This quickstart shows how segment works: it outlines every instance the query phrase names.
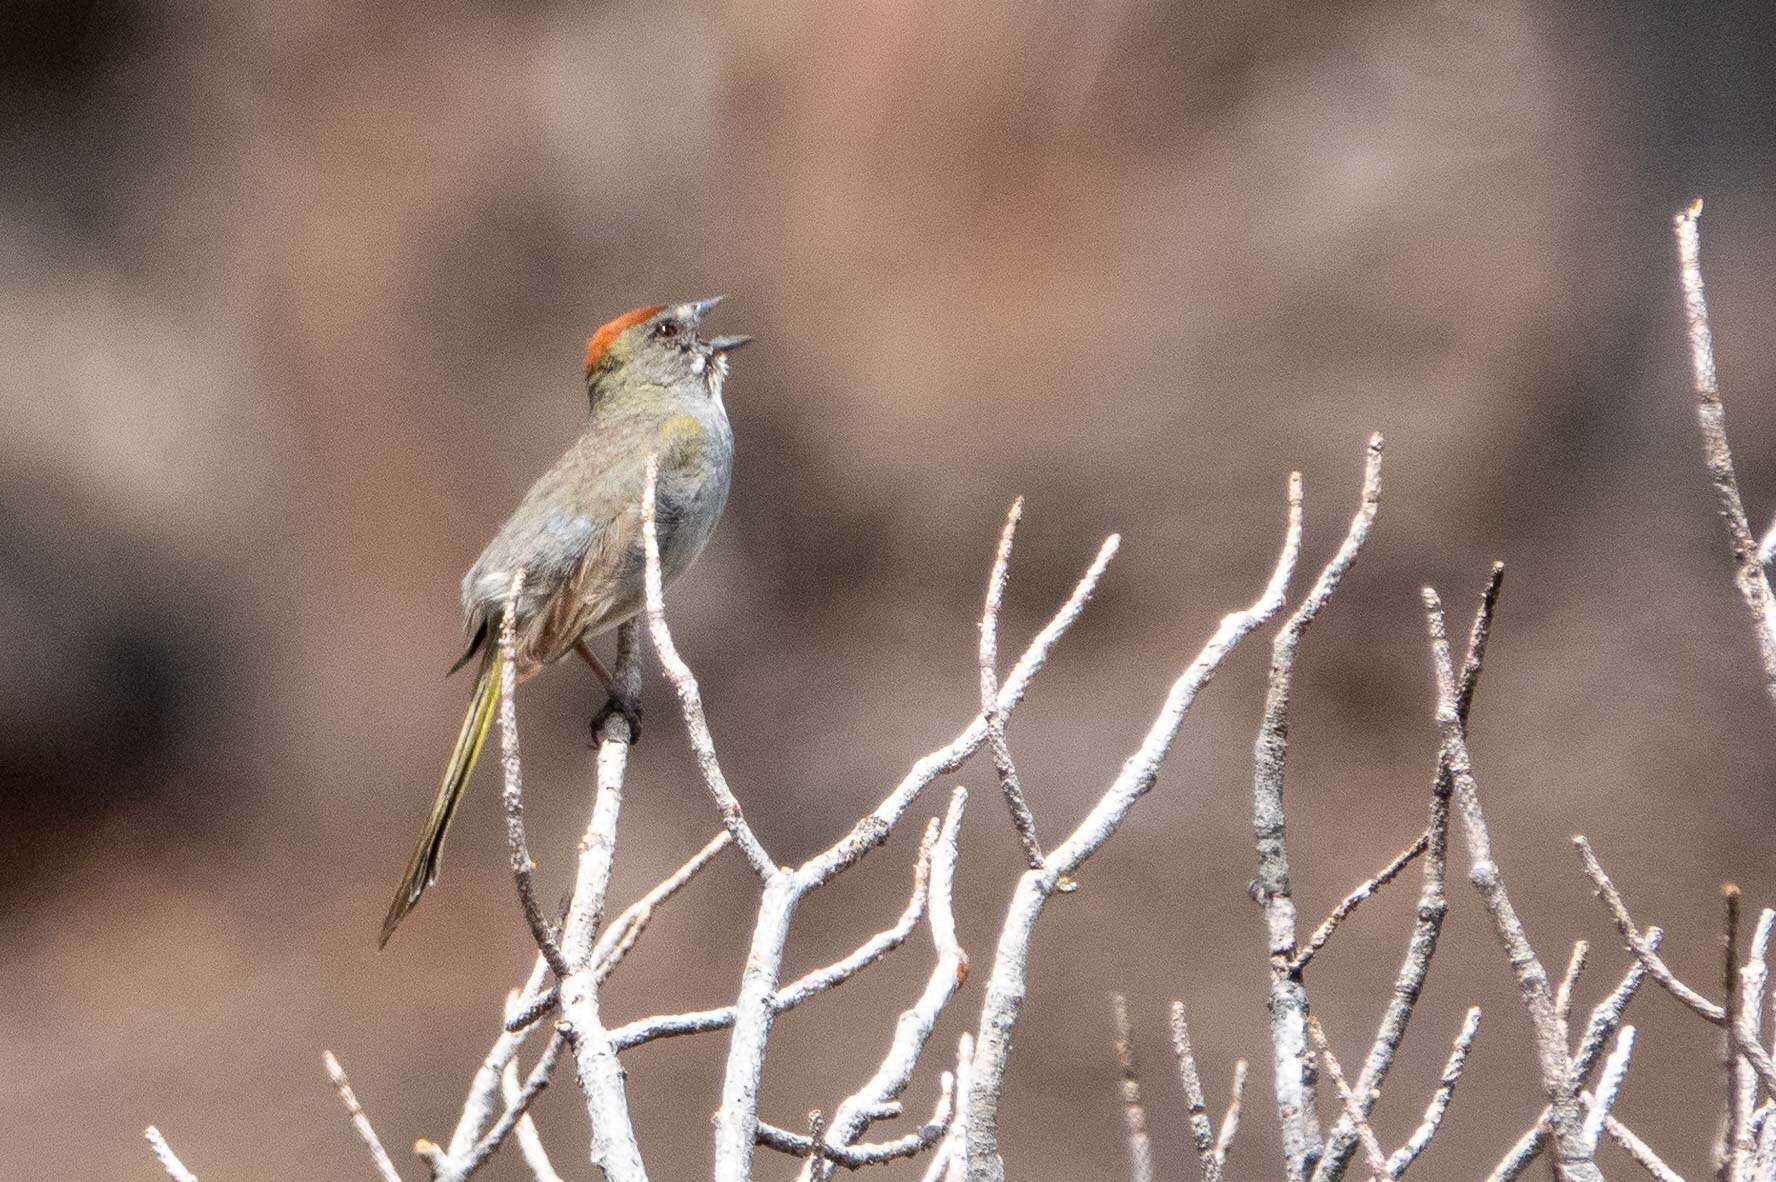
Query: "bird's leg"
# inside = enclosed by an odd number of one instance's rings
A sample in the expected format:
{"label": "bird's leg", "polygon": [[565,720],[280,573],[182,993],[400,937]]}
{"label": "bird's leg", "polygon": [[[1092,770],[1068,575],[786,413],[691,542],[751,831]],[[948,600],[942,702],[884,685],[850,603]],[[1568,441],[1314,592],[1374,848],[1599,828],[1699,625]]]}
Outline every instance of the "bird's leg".
{"label": "bird's leg", "polygon": [[583,639],[574,643],[574,649],[595,674],[608,694],[613,697],[618,696],[618,691],[613,677],[586,645]]}
{"label": "bird's leg", "polygon": [[590,724],[595,743],[599,741],[601,728],[605,720],[619,714],[627,721],[630,729],[630,743],[638,740],[641,728],[641,709],[639,701],[626,698],[619,690],[613,677],[586,645],[584,640],[575,642],[574,649],[593,671],[607,693],[607,702],[593,718]]}

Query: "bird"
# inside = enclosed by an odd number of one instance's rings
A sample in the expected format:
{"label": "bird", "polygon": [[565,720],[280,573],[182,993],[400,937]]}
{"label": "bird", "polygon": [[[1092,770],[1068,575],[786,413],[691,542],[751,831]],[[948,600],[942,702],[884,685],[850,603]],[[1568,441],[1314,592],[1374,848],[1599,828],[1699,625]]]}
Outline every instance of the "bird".
{"label": "bird", "polygon": [[[572,652],[589,664],[611,698],[592,726],[620,711],[638,732],[638,704],[626,698],[586,643],[635,616],[645,605],[642,499],[649,457],[657,459],[656,524],[663,580],[670,581],[690,567],[711,536],[728,500],[735,443],[722,396],[732,352],[753,339],[742,335],[703,338],[697,329],[722,296],[673,304],[638,307],[600,326],[587,342],[584,369],[588,410],[580,435],[557,462],[535,482],[462,579],[461,596],[468,646],[450,673],[481,657],[471,701],[427,820],[380,931],[380,949],[438,876],[445,834],[482,749],[500,698],[502,671],[498,640],[507,611],[513,613],[515,675],[519,683]],[[514,575],[524,574],[518,601],[512,602]]]}

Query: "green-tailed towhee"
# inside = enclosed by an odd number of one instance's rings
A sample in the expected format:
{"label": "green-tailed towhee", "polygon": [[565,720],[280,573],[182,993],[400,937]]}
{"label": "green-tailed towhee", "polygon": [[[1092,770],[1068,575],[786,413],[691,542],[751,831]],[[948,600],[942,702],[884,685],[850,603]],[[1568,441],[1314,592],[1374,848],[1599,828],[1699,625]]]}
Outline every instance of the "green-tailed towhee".
{"label": "green-tailed towhee", "polygon": [[585,643],[629,619],[643,608],[645,558],[641,536],[641,506],[647,459],[658,456],[656,517],[663,576],[669,581],[689,567],[711,535],[728,497],[734,442],[721,395],[731,352],[751,339],[744,336],[699,338],[698,324],[721,297],[676,304],[638,308],[604,325],[588,340],[585,364],[589,414],[580,436],[556,464],[535,483],[462,580],[462,602],[471,644],[451,672],[480,652],[481,660],[473,697],[429,817],[380,933],[381,947],[437,875],[444,834],[486,739],[499,700],[502,671],[497,640],[516,571],[525,571],[521,595],[514,608],[516,674],[520,681],[569,653],[577,653],[592,667],[620,710],[635,722],[635,703],[621,700],[611,678]]}

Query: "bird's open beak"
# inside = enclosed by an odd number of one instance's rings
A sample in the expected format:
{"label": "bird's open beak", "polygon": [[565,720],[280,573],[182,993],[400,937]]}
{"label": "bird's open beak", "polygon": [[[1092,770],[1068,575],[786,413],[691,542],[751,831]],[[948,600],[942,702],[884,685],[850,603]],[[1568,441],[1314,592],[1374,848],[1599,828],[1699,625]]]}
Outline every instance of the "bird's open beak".
{"label": "bird's open beak", "polygon": [[717,296],[700,300],[690,301],[683,305],[682,318],[688,321],[690,325],[695,326],[712,310],[724,300],[726,296]]}
{"label": "bird's open beak", "polygon": [[738,349],[754,339],[751,335],[731,335],[711,339],[706,342],[709,348],[716,354],[726,353]]}

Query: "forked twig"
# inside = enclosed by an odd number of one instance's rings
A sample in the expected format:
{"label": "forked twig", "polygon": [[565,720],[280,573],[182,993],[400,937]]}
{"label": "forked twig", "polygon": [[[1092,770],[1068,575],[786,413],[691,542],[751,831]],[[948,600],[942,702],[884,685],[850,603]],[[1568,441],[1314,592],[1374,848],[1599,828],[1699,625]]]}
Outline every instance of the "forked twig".
{"label": "forked twig", "polygon": [[1751,532],[1729,449],[1714,354],[1712,336],[1699,258],[1699,221],[1703,202],[1699,199],[1673,217],[1699,424],[1702,433],[1704,458],[1736,564],[1736,585],[1752,617],[1767,695],[1776,703],[1776,603],[1765,567],[1764,551]]}
{"label": "forked twig", "polygon": [[1307,1044],[1308,999],[1305,985],[1293,968],[1297,955],[1297,920],[1286,841],[1284,790],[1289,702],[1295,662],[1305,633],[1357,559],[1373,527],[1381,494],[1383,439],[1378,433],[1369,439],[1359,504],[1339,547],[1273,639],[1264,712],[1254,747],[1253,829],[1258,871],[1251,890],[1263,913],[1269,971],[1268,1003],[1276,1109],[1281,1128],[1286,1176],[1292,1182],[1304,1180],[1321,1154],[1321,1133],[1316,1112],[1316,1080]]}

